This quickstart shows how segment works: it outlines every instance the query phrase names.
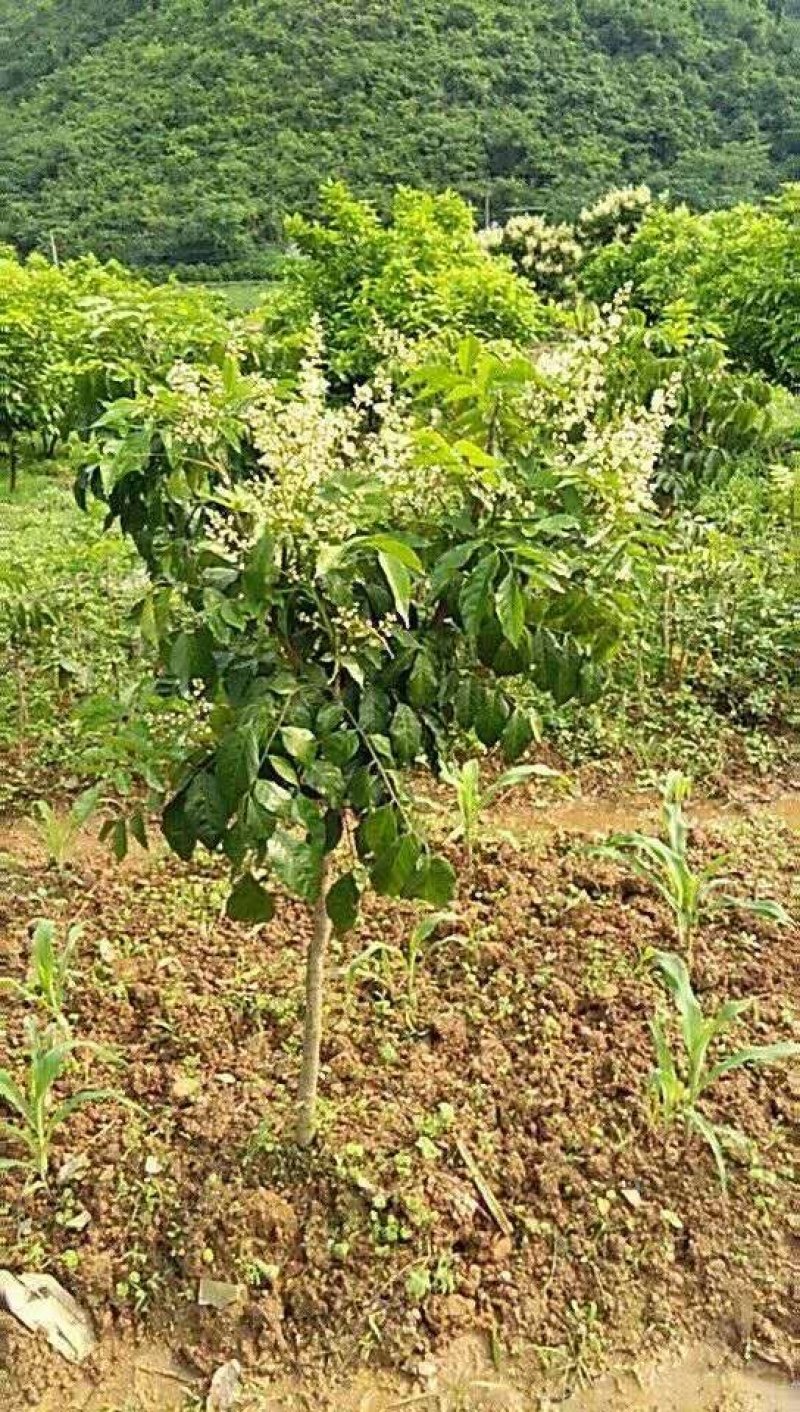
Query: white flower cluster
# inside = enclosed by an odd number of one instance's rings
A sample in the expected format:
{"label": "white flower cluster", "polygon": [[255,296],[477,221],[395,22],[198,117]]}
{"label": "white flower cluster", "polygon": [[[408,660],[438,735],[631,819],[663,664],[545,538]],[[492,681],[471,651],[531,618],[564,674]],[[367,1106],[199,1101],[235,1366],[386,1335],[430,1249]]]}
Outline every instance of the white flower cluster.
{"label": "white flower cluster", "polygon": [[175,395],[171,402],[177,414],[172,427],[174,440],[179,446],[190,444],[212,458],[218,445],[219,435],[220,401],[224,394],[222,373],[214,366],[200,368],[180,361],[172,366],[166,377],[167,392]]}
{"label": "white flower cluster", "polygon": [[526,399],[525,418],[530,428],[550,427],[549,452],[555,472],[561,483],[579,487],[594,505],[600,520],[634,519],[652,507],[651,484],[673,420],[678,391],[677,380],[657,390],[647,406],[627,402],[609,389],[608,362],[625,329],[626,305],[624,293],[602,311],[585,334],[539,350],[534,361],[542,381],[531,384]]}
{"label": "white flower cluster", "polygon": [[351,539],[385,524],[388,516],[394,528],[401,531],[425,521],[437,504],[444,506],[460,492],[447,468],[420,467],[415,426],[403,399],[398,397],[387,374],[378,372],[372,382],[357,387],[349,404],[333,406],[322,367],[321,329],[314,327],[300,372],[296,394],[288,398],[273,384],[261,379],[243,413],[258,460],[258,471],[222,497],[226,506],[212,517],[211,536],[224,550],[240,553],[268,532],[279,549],[284,566],[297,578],[313,576],[321,559],[329,559]]}
{"label": "white flower cluster", "polygon": [[565,223],[552,224],[539,214],[523,214],[512,216],[504,226],[495,224],[480,233],[478,240],[488,253],[509,255],[519,271],[527,276],[540,293],[561,298],[574,287],[577,271],[589,254],[599,246],[631,235],[647,214],[653,203],[652,192],[645,184],[612,190],[591,206],[583,208],[575,226]]}
{"label": "white flower cluster", "polygon": [[[204,541],[238,564],[265,533],[271,537],[284,584],[303,588],[299,622],[335,644],[334,655],[341,662],[365,644],[388,651],[397,618],[389,612],[376,624],[362,606],[355,577],[344,575],[340,592],[325,595],[324,613],[313,604],[322,577],[338,565],[352,540],[375,533],[439,535],[445,522],[453,525],[463,510],[482,519],[512,523],[538,509],[557,510],[576,494],[581,507],[574,548],[592,557],[594,543],[618,544],[652,504],[650,486],[673,419],[676,387],[663,386],[645,406],[617,387],[612,369],[626,334],[627,307],[623,296],[594,317],[589,327],[521,358],[518,350],[496,346],[480,351],[473,374],[478,401],[489,386],[498,387],[497,436],[485,434],[494,456],[470,444],[471,429],[459,450],[460,422],[451,423],[447,405],[423,417],[382,370],[343,404],[332,401],[323,369],[322,329],[314,325],[294,393],[260,376],[233,379],[216,370],[176,366],[160,396],[168,399],[172,437],[182,438],[187,463],[211,464],[217,472],[204,492],[208,508]],[[246,474],[231,470],[230,450],[245,457]]]}
{"label": "white flower cluster", "polygon": [[611,190],[591,206],[582,208],[577,225],[577,234],[582,243],[591,248],[630,236],[647,214],[653,203],[652,193],[648,185],[638,185]]}
{"label": "white flower cluster", "polygon": [[528,277],[536,288],[543,294],[562,295],[570,288],[582,257],[582,250],[572,227],[566,224],[551,225],[539,214],[513,216],[504,227],[493,227],[482,235],[482,242],[487,250],[510,255],[518,269]]}

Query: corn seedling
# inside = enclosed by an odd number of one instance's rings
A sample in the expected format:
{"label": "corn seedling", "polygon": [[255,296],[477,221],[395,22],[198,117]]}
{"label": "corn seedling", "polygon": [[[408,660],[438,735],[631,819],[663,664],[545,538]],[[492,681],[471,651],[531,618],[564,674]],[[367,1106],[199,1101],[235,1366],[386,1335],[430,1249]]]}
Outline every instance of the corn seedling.
{"label": "corn seedling", "polygon": [[41,920],[35,926],[32,937],[31,952],[27,978],[24,983],[3,980],[3,988],[11,990],[29,1000],[41,1001],[50,1013],[53,1020],[66,1030],[68,1026],[64,1013],[66,1000],[72,977],[72,960],[83,930],[74,925],[68,929],[64,943],[60,945],[57,941],[55,924],[49,920]]}
{"label": "corn seedling", "polygon": [[463,840],[466,850],[468,867],[471,869],[483,814],[502,795],[534,778],[547,779],[564,783],[566,778],[559,772],[543,764],[522,765],[513,767],[506,771],[490,784],[484,787],[481,782],[479,761],[471,758],[459,768],[448,766],[443,769],[442,778],[455,790],[458,822],[450,837],[452,841]]}
{"label": "corn seedling", "polygon": [[670,772],[665,782],[661,815],[664,838],[632,832],[613,834],[605,845],[591,850],[596,855],[629,867],[655,889],[671,910],[675,919],[678,943],[691,963],[695,933],[703,910],[712,906],[742,909],[760,917],[788,925],[791,920],[783,907],[776,901],[738,898],[724,891],[731,881],[722,874],[728,860],[726,856],[718,857],[698,872],[693,869],[688,856],[689,825],[683,808],[691,789],[691,779],[677,772]]}
{"label": "corn seedling", "polygon": [[47,1177],[53,1143],[58,1132],[74,1112],[87,1104],[110,1100],[125,1104],[130,1102],[124,1095],[109,1089],[82,1089],[59,1101],[55,1090],[76,1051],[108,1052],[89,1042],[65,1038],[54,1026],[43,1028],[32,1018],[28,1023],[28,1068],[25,1085],[18,1084],[8,1070],[0,1069],[0,1100],[14,1115],[14,1122],[0,1122],[0,1134],[28,1152],[24,1159],[1,1158],[0,1168],[21,1167],[29,1170],[44,1181]]}
{"label": "corn seedling", "polygon": [[692,987],[688,969],[683,958],[675,953],[657,953],[654,963],[661,974],[677,1008],[682,1052],[679,1057],[670,1042],[664,1017],[658,1014],[650,1024],[657,1058],[651,1082],[662,1120],[666,1125],[682,1119],[688,1133],[693,1130],[706,1141],[713,1154],[723,1191],[727,1190],[727,1175],[722,1143],[726,1132],[741,1141],[741,1134],[715,1125],[697,1106],[706,1090],[725,1074],[748,1065],[763,1066],[800,1055],[800,1044],[788,1042],[739,1049],[714,1063],[708,1058],[711,1045],[726,1034],[751,1004],[749,999],[726,1001],[713,1015],[705,1015]]}
{"label": "corn seedling", "polygon": [[61,813],[46,801],[38,799],[33,806],[33,820],[50,864],[61,870],[71,858],[80,832],[97,808],[99,800],[98,791],[93,788],[82,793],[66,812]]}
{"label": "corn seedling", "polygon": [[[360,975],[372,976],[383,983],[389,991],[393,991],[393,968],[398,965],[404,973],[407,1005],[410,1014],[416,1013],[417,999],[416,983],[420,961],[426,951],[426,945],[440,928],[456,921],[455,915],[449,912],[435,912],[422,918],[412,930],[405,948],[390,943],[378,942],[372,943],[351,962],[346,971],[347,979],[350,984]],[[442,945],[453,939],[453,933],[438,937],[433,946]]]}

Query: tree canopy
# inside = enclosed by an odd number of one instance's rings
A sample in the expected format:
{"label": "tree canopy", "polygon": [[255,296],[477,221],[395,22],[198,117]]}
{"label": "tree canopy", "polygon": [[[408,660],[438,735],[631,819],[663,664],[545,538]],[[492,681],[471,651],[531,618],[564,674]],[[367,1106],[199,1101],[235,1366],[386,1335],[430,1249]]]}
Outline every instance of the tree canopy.
{"label": "tree canopy", "polygon": [[65,256],[91,251],[142,266],[189,265],[258,272],[270,243],[280,237],[286,208],[316,214],[319,183],[343,176],[359,195],[382,201],[398,181],[435,191],[450,186],[503,221],[517,207],[533,208],[552,218],[568,218],[610,186],[641,180],[702,208],[752,199],[800,175],[800,4],[795,0],[655,0],[647,7],[625,0],[283,0],[0,0],[0,236],[27,250],[49,248],[51,233]]}

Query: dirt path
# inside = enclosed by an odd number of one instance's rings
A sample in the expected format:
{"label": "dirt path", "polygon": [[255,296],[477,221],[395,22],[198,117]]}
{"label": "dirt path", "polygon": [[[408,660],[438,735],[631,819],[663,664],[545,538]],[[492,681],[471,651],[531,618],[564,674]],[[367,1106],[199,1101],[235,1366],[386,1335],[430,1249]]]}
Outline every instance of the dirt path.
{"label": "dirt path", "polygon": [[[790,1385],[766,1367],[740,1364],[721,1346],[705,1343],[677,1351],[670,1359],[643,1363],[633,1370],[609,1374],[591,1388],[562,1401],[557,1390],[544,1391],[539,1377],[495,1370],[480,1338],[467,1335],[456,1341],[427,1379],[413,1383],[365,1372],[333,1392],[287,1380],[279,1384],[245,1380],[236,1406],[240,1412],[355,1412],[400,1412],[400,1408],[425,1412],[556,1412],[676,1412],[799,1412],[800,1384]],[[166,1346],[110,1344],[103,1356],[104,1372],[87,1377],[67,1392],[54,1386],[34,1412],[185,1412],[187,1405],[203,1406],[202,1386]]]}
{"label": "dirt path", "polygon": [[[550,832],[559,830],[584,834],[604,833],[652,826],[657,820],[660,802],[657,795],[633,794],[609,798],[598,795],[586,795],[559,801],[538,799],[514,793],[506,797],[500,807],[505,826],[510,831],[528,829]],[[723,825],[753,816],[767,815],[800,830],[800,790],[764,798],[748,795],[726,801],[702,799],[690,802],[687,811],[691,822],[703,825]]]}
{"label": "dirt path", "polygon": [[[660,802],[657,794],[635,793],[609,796],[589,794],[561,799],[539,788],[528,791],[518,790],[506,795],[497,806],[497,812],[502,818],[504,832],[552,834],[559,831],[588,835],[657,826]],[[800,789],[761,797],[751,790],[728,800],[698,799],[691,802],[688,812],[692,823],[704,825],[722,825],[760,815],[771,816],[800,831],[800,794]],[[24,816],[0,815],[0,852],[24,861],[41,861],[42,847],[35,824]],[[125,873],[146,870],[168,851],[158,831],[152,829],[149,852],[135,846],[120,866]],[[113,862],[108,846],[97,838],[97,826],[90,826],[83,830],[75,846],[75,855],[86,861],[112,866]]]}

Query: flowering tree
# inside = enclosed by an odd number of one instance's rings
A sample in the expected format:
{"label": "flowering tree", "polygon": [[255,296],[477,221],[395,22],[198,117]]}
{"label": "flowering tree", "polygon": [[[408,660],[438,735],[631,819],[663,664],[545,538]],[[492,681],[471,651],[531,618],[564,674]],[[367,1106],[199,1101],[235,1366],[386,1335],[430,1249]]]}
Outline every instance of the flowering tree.
{"label": "flowering tree", "polygon": [[582,264],[598,249],[614,243],[624,243],[630,239],[653,207],[652,194],[647,186],[639,186],[611,190],[593,205],[582,209],[576,224],[550,223],[540,214],[516,214],[503,225],[492,226],[480,233],[480,244],[490,253],[509,256],[518,272],[528,280],[539,294],[551,299],[561,300],[575,293]]}
{"label": "flowering tree", "polygon": [[455,870],[419,835],[404,783],[418,762],[440,771],[456,724],[514,760],[534,738],[531,718],[513,704],[503,679],[530,670],[560,699],[596,694],[598,663],[613,649],[629,613],[632,553],[647,503],[647,478],[667,423],[663,409],[631,411],[609,398],[601,370],[615,329],[606,328],[539,362],[467,341],[449,361],[415,369],[415,401],[380,373],[345,405],[331,405],[321,366],[321,342],[310,350],[293,394],[258,376],[243,377],[231,362],[221,370],[177,365],[165,386],[113,406],[99,424],[79,491],[99,495],[145,556],[154,585],[142,611],[150,632],[160,637],[164,675],[176,691],[201,693],[209,703],[206,744],[190,757],[162,819],[168,843],[186,859],[199,844],[222,853],[231,865],[230,917],[256,925],[274,916],[276,884],[305,901],[313,912],[296,1136],[301,1145],[312,1140],[320,1058],[324,961],[332,927],[343,934],[356,923],[363,889],[442,906],[454,894]]}
{"label": "flowering tree", "polygon": [[564,298],[575,286],[575,277],[584,253],[573,227],[565,223],[551,224],[543,216],[536,214],[521,214],[511,217],[504,226],[491,226],[480,234],[480,242],[489,252],[511,256],[516,268],[542,295],[557,299]]}

